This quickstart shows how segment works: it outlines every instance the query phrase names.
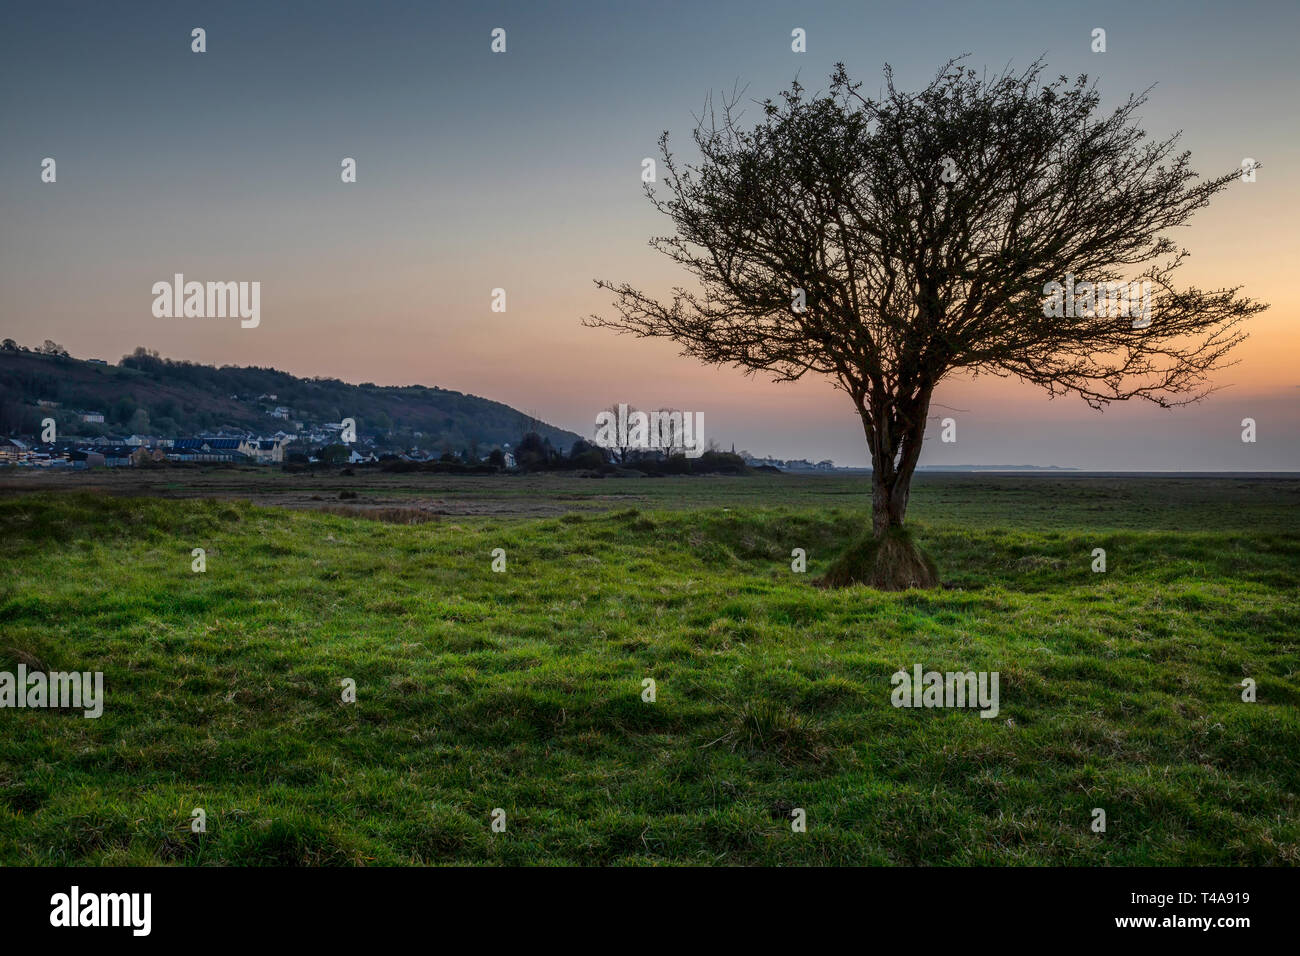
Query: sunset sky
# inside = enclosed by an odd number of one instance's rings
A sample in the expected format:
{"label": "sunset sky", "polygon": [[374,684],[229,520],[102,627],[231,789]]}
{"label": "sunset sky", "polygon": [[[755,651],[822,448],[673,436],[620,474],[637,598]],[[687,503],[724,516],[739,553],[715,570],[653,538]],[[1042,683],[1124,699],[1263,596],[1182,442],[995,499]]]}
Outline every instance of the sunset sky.
{"label": "sunset sky", "polygon": [[[437,385],[501,400],[559,426],[590,435],[598,411],[616,402],[703,412],[706,437],[760,454],[866,464],[862,430],[847,399],[823,379],[783,385],[682,359],[670,343],[640,341],[580,325],[581,317],[610,307],[593,278],[624,280],[658,293],[688,279],[645,243],[668,228],[641,195],[640,166],[665,128],[683,149],[707,92],[742,86],[756,99],[775,94],[795,77],[817,91],[839,60],[873,92],[888,61],[902,89],[924,86],[946,59],[965,52],[975,68],[1023,67],[1042,53],[1052,73],[1096,75],[1107,107],[1155,83],[1141,122],[1156,137],[1181,129],[1195,168],[1210,175],[1237,169],[1245,156],[1262,163],[1256,182],[1234,184],[1176,238],[1192,252],[1181,281],[1208,287],[1239,284],[1272,309],[1251,321],[1238,364],[1218,377],[1224,391],[1189,409],[1115,405],[1102,414],[1012,381],[950,379],[934,398],[958,423],[958,442],[944,445],[932,431],[922,464],[1040,464],[1099,470],[1300,470],[1300,301],[1298,63],[1300,3],[1016,3],[436,3],[368,2],[55,3],[11,5],[0,36],[0,333],[30,347],[52,338],[80,357],[118,358],[140,345],[195,362],[265,366],[358,382]],[[180,271],[189,279],[261,281],[261,323],[153,317],[151,285]],[[340,183],[341,158],[357,159],[358,183]],[[57,159],[57,184],[40,182],[42,158]],[[492,28],[507,30],[507,53],[489,52]],[[1241,418],[1257,419],[1258,442],[1241,442]],[[191,53],[191,28],[206,29],[207,53]],[[791,52],[790,31],[807,30],[807,53]],[[1090,52],[1093,28],[1107,30],[1107,52]],[[507,290],[507,312],[490,311],[493,288]]]}

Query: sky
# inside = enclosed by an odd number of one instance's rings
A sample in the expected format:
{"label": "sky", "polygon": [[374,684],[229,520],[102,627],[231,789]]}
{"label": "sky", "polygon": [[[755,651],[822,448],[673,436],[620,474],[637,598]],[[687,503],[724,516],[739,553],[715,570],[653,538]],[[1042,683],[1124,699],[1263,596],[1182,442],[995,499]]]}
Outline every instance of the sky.
{"label": "sky", "polygon": [[[1180,281],[1207,287],[1237,285],[1272,308],[1249,322],[1250,337],[1204,403],[1168,411],[1143,403],[1114,404],[1102,413],[1015,381],[947,379],[936,390],[934,414],[956,419],[956,442],[928,438],[921,464],[1052,465],[1093,470],[1300,470],[1300,300],[1293,279],[1300,261],[1296,36],[1300,35],[1300,3],[1122,2],[692,3],[172,2],[14,4],[0,31],[0,333],[31,347],[51,338],[77,356],[116,360],[139,346],[200,363],[254,365],[357,382],[441,386],[498,400],[581,434],[592,434],[597,412],[615,403],[703,412],[706,438],[761,455],[866,464],[862,427],[846,397],[821,378],[786,385],[685,359],[671,342],[640,340],[581,325],[583,316],[611,311],[594,278],[624,281],[658,294],[691,280],[646,243],[669,228],[641,194],[641,164],[663,130],[684,147],[707,94],[740,86],[756,101],[799,81],[817,91],[839,60],[873,92],[888,62],[901,89],[922,87],[948,58],[965,53],[975,68],[1023,67],[1042,54],[1052,74],[1096,76],[1105,107],[1155,84],[1141,122],[1155,136],[1181,130],[1195,169],[1213,175],[1258,160],[1256,181],[1230,187],[1175,237],[1192,254]],[[199,281],[261,281],[261,323],[154,317],[152,286],[179,273]],[[357,160],[357,182],[341,183],[342,158]],[[57,182],[41,182],[43,158],[56,159]],[[206,30],[206,53],[191,52],[193,28]],[[491,52],[493,28],[506,30],[506,53]],[[792,29],[806,30],[807,52],[791,51]],[[1092,53],[1092,30],[1106,29],[1107,51]],[[1240,440],[1245,417],[1256,420],[1256,442]],[[506,312],[491,311],[495,288],[506,289]]]}

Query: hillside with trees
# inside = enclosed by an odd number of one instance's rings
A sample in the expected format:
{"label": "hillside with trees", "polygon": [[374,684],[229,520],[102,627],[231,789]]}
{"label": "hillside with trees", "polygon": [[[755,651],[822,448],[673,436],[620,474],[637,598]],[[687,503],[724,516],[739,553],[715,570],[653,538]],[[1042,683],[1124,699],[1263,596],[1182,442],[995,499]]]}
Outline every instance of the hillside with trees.
{"label": "hillside with trees", "polygon": [[[53,341],[29,350],[7,338],[0,346],[0,434],[36,434],[44,417],[55,417],[61,434],[143,434],[169,436],[209,433],[226,428],[267,434],[352,418],[360,435],[374,435],[378,445],[487,453],[491,448],[518,441],[521,435],[532,431],[559,447],[569,448],[580,436],[539,421],[504,404],[469,394],[424,385],[381,386],[371,383],[351,384],[332,378],[301,378],[273,368],[225,366],[217,367],[164,358],[141,347],[115,364],[74,358]],[[78,412],[103,413],[103,425],[83,422]]]}

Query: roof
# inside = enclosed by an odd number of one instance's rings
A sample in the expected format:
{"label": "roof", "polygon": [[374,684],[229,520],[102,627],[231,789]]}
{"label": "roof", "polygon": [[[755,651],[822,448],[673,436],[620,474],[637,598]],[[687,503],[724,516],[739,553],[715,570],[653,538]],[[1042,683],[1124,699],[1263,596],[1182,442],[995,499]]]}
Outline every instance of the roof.
{"label": "roof", "polygon": [[238,450],[244,439],[232,438],[181,438],[176,440],[173,447],[180,449],[189,448],[200,449],[205,446],[212,450]]}

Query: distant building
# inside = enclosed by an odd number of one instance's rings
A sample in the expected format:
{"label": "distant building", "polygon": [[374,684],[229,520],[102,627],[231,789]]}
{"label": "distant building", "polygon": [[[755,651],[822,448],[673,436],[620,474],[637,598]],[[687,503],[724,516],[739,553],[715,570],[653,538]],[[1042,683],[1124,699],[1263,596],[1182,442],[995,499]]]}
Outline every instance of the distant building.
{"label": "distant building", "polygon": [[124,445],[105,447],[102,451],[104,463],[107,467],[128,467],[135,464],[133,454],[137,449]]}
{"label": "distant building", "polygon": [[198,437],[176,439],[171,453],[167,455],[168,460],[187,462],[245,462],[249,460],[251,449],[247,439],[222,437]]}
{"label": "distant building", "polygon": [[84,423],[94,423],[101,424],[105,421],[103,413],[90,411],[79,411],[75,413],[80,421]]}
{"label": "distant building", "polygon": [[284,461],[283,443],[275,439],[260,439],[250,444],[246,453],[250,453],[253,460],[257,463],[261,464],[280,463]]}
{"label": "distant building", "polygon": [[20,440],[14,439],[0,439],[0,461],[7,463],[15,462],[26,457],[28,450],[28,446]]}

